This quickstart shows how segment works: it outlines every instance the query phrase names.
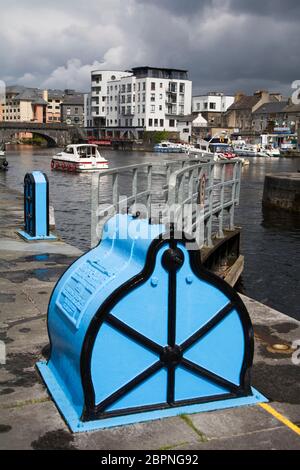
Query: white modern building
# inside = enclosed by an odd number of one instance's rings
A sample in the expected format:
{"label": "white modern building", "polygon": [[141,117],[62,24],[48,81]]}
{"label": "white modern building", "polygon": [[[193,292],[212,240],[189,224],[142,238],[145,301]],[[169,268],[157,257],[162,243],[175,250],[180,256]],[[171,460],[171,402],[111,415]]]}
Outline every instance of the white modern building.
{"label": "white modern building", "polygon": [[93,127],[100,127],[106,125],[107,101],[107,96],[108,82],[114,82],[118,84],[121,77],[129,76],[132,74],[128,72],[110,70],[96,70],[91,72],[91,90],[90,103],[88,96],[86,99],[86,105],[90,104],[90,109],[86,109],[86,116],[88,116],[86,119],[92,122]]}
{"label": "white modern building", "polygon": [[[143,128],[148,131],[177,131],[177,120],[184,115],[190,115],[192,103],[192,83],[188,78],[187,70],[177,69],[146,67],[136,67],[126,72],[108,72],[98,71],[92,72],[91,115],[94,127],[136,127]],[[88,103],[88,96],[85,101]]]}
{"label": "white modern building", "polygon": [[193,96],[192,101],[192,112],[217,112],[221,113],[226,112],[229,107],[234,103],[234,96],[227,96],[222,93],[218,92],[211,92],[205,95]]}

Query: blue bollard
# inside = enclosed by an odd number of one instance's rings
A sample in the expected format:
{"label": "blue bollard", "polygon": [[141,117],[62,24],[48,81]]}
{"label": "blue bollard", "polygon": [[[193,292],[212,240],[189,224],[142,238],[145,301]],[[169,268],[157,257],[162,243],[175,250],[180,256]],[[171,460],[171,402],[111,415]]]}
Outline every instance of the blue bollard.
{"label": "blue bollard", "polygon": [[163,225],[150,225],[147,220],[140,220],[128,215],[116,215],[107,222],[104,231],[106,235],[99,245],[75,261],[59,280],[51,296],[48,312],[48,327],[51,349],[49,362],[39,362],[37,366],[57,406],[73,432],[92,430],[177,415],[251,404],[267,400],[250,386],[250,377],[253,355],[253,330],[246,308],[237,293],[225,282],[205,269],[200,263],[199,251],[187,251],[185,238],[181,235],[167,232]]}
{"label": "blue bollard", "polygon": [[34,172],[26,174],[24,178],[24,230],[18,232],[23,238],[29,241],[42,240],[55,240],[58,238],[49,232],[49,183],[46,174],[39,171],[34,171]]}

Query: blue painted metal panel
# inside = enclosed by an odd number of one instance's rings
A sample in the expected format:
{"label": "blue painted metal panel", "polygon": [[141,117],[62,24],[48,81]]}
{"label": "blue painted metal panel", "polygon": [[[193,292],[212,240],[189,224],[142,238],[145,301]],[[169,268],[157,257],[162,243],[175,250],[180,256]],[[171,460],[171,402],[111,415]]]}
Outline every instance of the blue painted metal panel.
{"label": "blue painted metal panel", "polygon": [[51,355],[47,364],[39,363],[38,367],[56,403],[73,431],[92,429],[162,417],[220,407],[254,403],[264,398],[251,390],[248,371],[251,367],[253,354],[253,334],[250,320],[241,299],[228,285],[199,265],[199,257],[193,252],[188,252],[183,241],[171,233],[166,234],[164,225],[150,225],[147,221],[119,214],[108,221],[104,229],[105,236],[100,244],[77,260],[63,275],[53,291],[48,310],[48,326],[51,345]]}

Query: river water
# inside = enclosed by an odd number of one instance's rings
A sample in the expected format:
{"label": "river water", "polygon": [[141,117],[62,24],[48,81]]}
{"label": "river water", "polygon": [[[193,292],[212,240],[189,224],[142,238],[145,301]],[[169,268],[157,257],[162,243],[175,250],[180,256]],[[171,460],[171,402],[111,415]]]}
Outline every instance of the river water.
{"label": "river water", "polygon": [[[243,168],[240,202],[240,206],[236,209],[235,224],[242,227],[241,253],[245,256],[245,268],[239,288],[245,294],[291,316],[300,319],[299,303],[300,233],[300,216],[285,213],[263,212],[261,204],[265,174],[300,170],[300,159],[268,159],[250,159],[250,165]],[[6,154],[9,164],[9,171],[0,173],[0,181],[10,187],[22,191],[25,172],[40,170],[47,174],[50,182],[50,202],[55,209],[56,228],[62,238],[69,243],[85,250],[90,247],[90,191],[91,175],[56,172],[50,170],[50,157],[58,150],[52,149],[33,148],[29,146],[10,147]],[[110,168],[138,163],[166,160],[166,155],[147,153],[104,150],[100,152],[109,160]],[[178,157],[171,155],[167,158],[173,159]]]}

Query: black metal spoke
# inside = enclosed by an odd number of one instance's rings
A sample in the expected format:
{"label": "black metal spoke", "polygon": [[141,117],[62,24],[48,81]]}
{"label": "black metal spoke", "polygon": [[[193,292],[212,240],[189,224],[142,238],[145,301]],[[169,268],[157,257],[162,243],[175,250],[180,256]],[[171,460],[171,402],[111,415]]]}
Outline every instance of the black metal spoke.
{"label": "black metal spoke", "polygon": [[233,310],[235,306],[234,303],[230,302],[220,311],[219,312],[216,316],[203,326],[189,338],[180,345],[182,351],[185,351],[201,338],[204,336],[214,327],[221,321]]}
{"label": "black metal spoke", "polygon": [[125,385],[112,394],[96,406],[96,412],[99,413],[104,412],[107,407],[108,407],[128,393],[152,375],[162,368],[162,364],[160,360],[137,376]]}
{"label": "black metal spoke", "polygon": [[231,392],[233,393],[237,393],[239,391],[239,387],[231,382],[230,382],[214,373],[184,358],[183,358],[181,362],[181,366],[185,367],[188,370],[194,373],[199,376],[206,378],[212,382],[222,387],[227,389]]}
{"label": "black metal spoke", "polygon": [[117,318],[111,314],[108,314],[105,318],[105,322],[106,322],[132,339],[136,341],[149,349],[155,353],[159,355],[163,352],[163,347],[159,345],[127,325]]}
{"label": "black metal spoke", "polygon": [[167,402],[168,404],[172,404],[174,403],[175,387],[175,367],[173,366],[169,366],[168,369],[167,388]]}

